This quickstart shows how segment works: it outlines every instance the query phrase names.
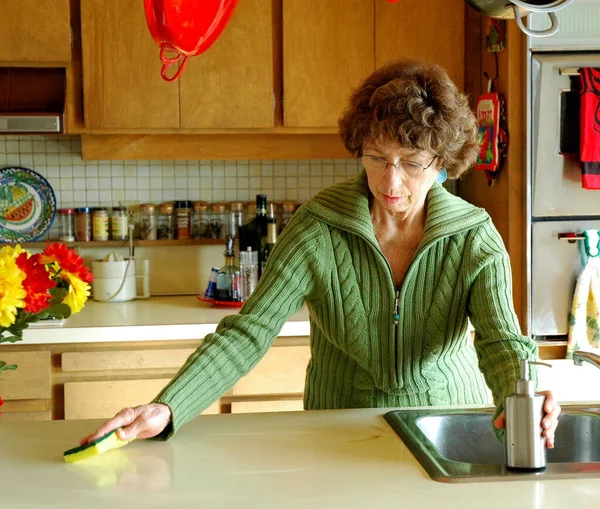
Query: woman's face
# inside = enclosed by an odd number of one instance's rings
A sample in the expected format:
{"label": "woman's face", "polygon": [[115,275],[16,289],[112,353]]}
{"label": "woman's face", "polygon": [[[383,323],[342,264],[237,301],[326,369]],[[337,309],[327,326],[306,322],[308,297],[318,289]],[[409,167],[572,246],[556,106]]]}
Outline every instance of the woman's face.
{"label": "woman's face", "polygon": [[418,211],[424,204],[428,192],[437,179],[439,168],[438,159],[428,152],[408,150],[396,143],[386,144],[364,144],[361,161],[367,173],[369,188],[375,199],[373,206],[380,207],[392,215],[405,215],[411,211]]}

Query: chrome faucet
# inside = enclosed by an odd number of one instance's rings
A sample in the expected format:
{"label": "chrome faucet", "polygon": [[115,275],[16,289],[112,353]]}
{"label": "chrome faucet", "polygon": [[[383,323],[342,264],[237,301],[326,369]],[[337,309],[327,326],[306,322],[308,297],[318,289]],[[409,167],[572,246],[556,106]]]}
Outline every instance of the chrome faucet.
{"label": "chrome faucet", "polygon": [[600,355],[589,352],[583,351],[575,351],[573,354],[573,361],[575,365],[581,366],[583,363],[585,361],[592,364],[597,368],[600,369]]}

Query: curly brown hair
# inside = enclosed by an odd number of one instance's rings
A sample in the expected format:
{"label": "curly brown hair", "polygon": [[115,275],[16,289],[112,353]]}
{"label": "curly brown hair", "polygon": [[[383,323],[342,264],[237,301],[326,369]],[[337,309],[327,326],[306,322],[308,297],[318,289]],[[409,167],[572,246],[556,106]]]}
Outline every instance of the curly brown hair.
{"label": "curly brown hair", "polygon": [[351,154],[360,157],[365,143],[378,144],[396,142],[408,149],[428,152],[437,156],[442,167],[446,169],[449,178],[457,178],[473,165],[478,154],[477,125],[476,119],[468,104],[466,96],[460,92],[441,66],[421,60],[393,60],[374,71],[352,95],[348,106],[339,121],[340,136]]}

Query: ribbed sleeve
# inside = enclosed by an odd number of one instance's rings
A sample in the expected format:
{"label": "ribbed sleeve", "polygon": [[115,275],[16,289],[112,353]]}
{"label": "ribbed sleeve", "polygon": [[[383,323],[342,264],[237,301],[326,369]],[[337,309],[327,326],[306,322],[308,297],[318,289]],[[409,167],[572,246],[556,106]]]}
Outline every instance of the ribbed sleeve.
{"label": "ribbed sleeve", "polygon": [[173,418],[172,427],[169,431],[168,436],[176,432],[180,426],[197,416],[254,367],[263,356],[276,338],[288,316],[296,312],[306,300],[310,300],[316,277],[320,270],[319,258],[315,255],[321,235],[321,224],[299,213],[288,225],[277,243],[264,272],[254,292],[237,315],[228,316],[220,322],[215,333],[206,336],[202,344],[189,358],[175,377],[153,401],[169,405]]}

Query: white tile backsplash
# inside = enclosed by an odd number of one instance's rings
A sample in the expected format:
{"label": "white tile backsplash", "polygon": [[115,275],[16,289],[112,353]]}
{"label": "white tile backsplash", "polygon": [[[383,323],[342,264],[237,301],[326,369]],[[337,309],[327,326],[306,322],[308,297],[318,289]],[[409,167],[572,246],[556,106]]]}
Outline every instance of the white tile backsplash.
{"label": "white tile backsplash", "polygon": [[[305,201],[327,186],[355,175],[359,170],[359,163],[355,159],[327,160],[309,160],[169,161],[81,161],[81,142],[79,136],[28,136],[0,135],[0,168],[8,166],[23,166],[38,172],[48,180],[55,193],[59,208],[85,206],[116,206],[120,201],[159,202],[183,199],[213,201],[250,201],[260,192],[267,194],[270,199],[279,201],[286,200]],[[55,224],[49,233],[50,239],[58,235]]]}

